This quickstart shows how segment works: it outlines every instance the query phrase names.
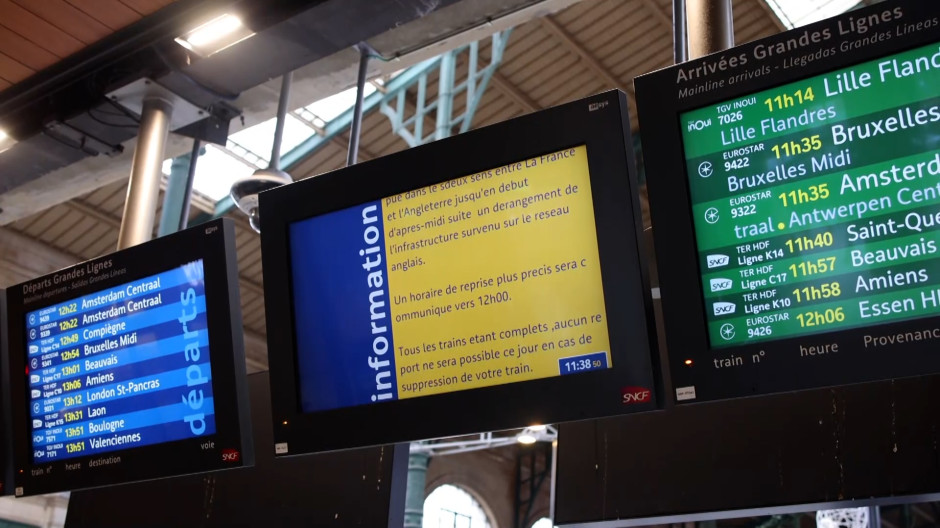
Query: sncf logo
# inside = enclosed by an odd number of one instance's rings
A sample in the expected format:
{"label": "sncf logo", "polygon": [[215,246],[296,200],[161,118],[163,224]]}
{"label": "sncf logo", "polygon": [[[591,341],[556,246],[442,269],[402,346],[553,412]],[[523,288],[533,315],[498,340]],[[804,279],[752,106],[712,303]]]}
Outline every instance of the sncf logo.
{"label": "sncf logo", "polygon": [[730,259],[729,256],[721,254],[713,254],[706,257],[707,266],[709,269],[724,266],[728,264]]}
{"label": "sncf logo", "polygon": [[238,450],[227,448],[222,450],[222,462],[236,462],[240,460],[240,453]]}
{"label": "sncf logo", "polygon": [[710,279],[710,288],[712,292],[716,292],[731,289],[732,285],[731,279],[721,278]]}
{"label": "sncf logo", "polygon": [[639,403],[645,403],[651,401],[651,391],[648,389],[640,387],[624,387],[621,389],[622,395],[622,404],[627,405]]}
{"label": "sncf logo", "polygon": [[736,307],[735,303],[721,302],[715,302],[713,305],[714,315],[716,316],[735,313]]}

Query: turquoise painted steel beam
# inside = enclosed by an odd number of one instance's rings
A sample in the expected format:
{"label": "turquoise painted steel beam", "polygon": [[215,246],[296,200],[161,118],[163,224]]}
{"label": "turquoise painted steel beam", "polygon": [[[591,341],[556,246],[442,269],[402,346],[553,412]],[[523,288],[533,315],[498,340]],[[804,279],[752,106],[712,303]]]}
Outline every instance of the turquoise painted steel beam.
{"label": "turquoise painted steel beam", "polygon": [[[289,173],[296,168],[296,165],[316,152],[338,135],[349,129],[352,123],[355,109],[351,107],[325,125],[323,134],[313,134],[297,146],[281,156],[281,169]],[[401,91],[409,86],[419,77],[434,69],[440,60],[439,56],[413,66],[387,83],[385,87],[385,92],[377,91],[364,98],[362,108],[363,115],[367,114],[397,95]],[[201,214],[193,220],[192,224],[202,223],[223,216],[236,207],[230,197],[226,196],[216,204],[214,212]]]}
{"label": "turquoise painted steel beam", "polygon": [[[511,28],[494,34],[491,55],[486,66],[480,70],[479,41],[445,53],[442,57],[439,66],[439,94],[433,102],[427,103],[427,74],[419,76],[416,81],[417,87],[416,109],[411,117],[406,117],[405,93],[411,86],[401,86],[401,90],[395,98],[389,98],[381,104],[380,111],[388,117],[393,131],[397,134],[411,147],[417,146],[451,135],[456,126],[462,134],[470,128],[476,111],[492,77],[501,62],[506,44],[511,33]],[[458,58],[465,50],[468,54],[467,67],[468,71],[463,81],[456,83]],[[453,103],[456,95],[466,92],[466,109],[462,114],[454,116]],[[423,131],[424,119],[432,110],[436,110],[435,129],[425,137]]]}
{"label": "turquoise painted steel beam", "polygon": [[[339,134],[346,131],[351,125],[355,108],[350,108],[325,125],[323,135],[314,134],[287,153],[282,156],[282,169],[289,173],[294,169],[299,162],[313,154]],[[363,115],[377,108],[381,103],[396,97],[400,88],[408,86],[421,75],[434,68],[440,60],[440,57],[434,57],[410,68],[387,83],[385,93],[377,91],[364,99],[363,106]]]}
{"label": "turquoise painted steel beam", "polygon": [[[481,78],[478,85],[472,92],[468,86],[467,108],[462,118],[460,133],[468,131],[472,123],[473,118],[481,100],[496,69],[501,62],[506,45],[512,31],[512,27],[502,32],[496,33],[492,36],[492,48],[490,62],[488,66],[481,71]],[[468,82],[471,86],[475,84],[472,77],[468,77]]]}
{"label": "turquoise painted steel beam", "polygon": [[456,51],[451,51],[442,55],[441,60],[438,87],[435,141],[451,136],[451,120],[453,105],[455,72],[456,66]]}
{"label": "turquoise painted steel beam", "polygon": [[164,194],[164,198],[158,231],[158,236],[164,236],[175,232],[179,229],[180,216],[188,190],[186,185],[188,177],[188,172],[191,162],[191,154],[185,154],[172,159],[170,173],[168,177],[167,186]]}
{"label": "turquoise painted steel beam", "polygon": [[409,455],[406,490],[404,528],[421,528],[423,521],[423,513],[425,498],[426,476],[430,456],[426,453],[416,452]]}

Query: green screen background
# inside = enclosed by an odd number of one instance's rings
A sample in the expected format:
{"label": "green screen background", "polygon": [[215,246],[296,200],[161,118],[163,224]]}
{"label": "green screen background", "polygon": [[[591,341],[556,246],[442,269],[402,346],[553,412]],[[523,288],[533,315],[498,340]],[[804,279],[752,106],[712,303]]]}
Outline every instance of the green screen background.
{"label": "green screen background", "polygon": [[714,348],[940,314],[940,242],[940,46],[933,44],[681,114],[680,120],[710,341]]}

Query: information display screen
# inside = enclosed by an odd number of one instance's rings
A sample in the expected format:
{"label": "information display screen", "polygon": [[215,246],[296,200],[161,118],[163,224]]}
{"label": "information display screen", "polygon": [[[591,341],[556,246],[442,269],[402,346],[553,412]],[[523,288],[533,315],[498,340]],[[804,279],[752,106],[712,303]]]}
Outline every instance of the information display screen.
{"label": "information display screen", "polygon": [[933,352],[940,335],[940,128],[940,7],[937,3],[886,2],[636,79],[639,114],[642,129],[672,374],[678,401],[693,401],[913,375],[940,370],[940,358]]}
{"label": "information display screen", "polygon": [[443,140],[263,193],[260,197],[270,369],[272,377],[276,448],[281,455],[424,439],[654,409],[658,405],[650,314],[651,298],[640,240],[639,210],[625,97],[615,91]]}
{"label": "information display screen", "polygon": [[33,463],[77,457],[169,441],[212,435],[215,431],[209,340],[207,322],[203,263],[201,259],[167,271],[27,313],[25,322],[27,331],[29,398],[32,422]]}
{"label": "information display screen", "polygon": [[245,386],[245,368],[234,253],[234,230],[230,221],[219,220],[68,268],[12,287],[7,291],[9,340],[4,363],[9,365],[14,448],[16,495],[30,495],[248,465],[253,461]]}
{"label": "information display screen", "polygon": [[[837,330],[940,313],[940,255],[937,244],[940,222],[940,46],[932,44],[681,114],[680,118],[707,314],[712,347]],[[715,125],[700,131],[698,127],[710,121]]]}
{"label": "information display screen", "polygon": [[302,408],[305,412],[416,397],[609,368],[611,360],[586,146],[580,145],[300,221],[289,226],[296,318],[310,323],[297,326],[297,358]]}

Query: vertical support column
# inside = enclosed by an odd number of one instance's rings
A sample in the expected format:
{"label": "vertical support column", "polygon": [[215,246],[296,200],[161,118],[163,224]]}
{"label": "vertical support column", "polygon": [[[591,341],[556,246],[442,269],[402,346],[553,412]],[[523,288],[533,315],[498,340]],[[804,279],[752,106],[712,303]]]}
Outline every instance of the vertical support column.
{"label": "vertical support column", "polygon": [[731,0],[686,0],[687,15],[689,59],[695,59],[708,54],[728,49],[734,45]]}
{"label": "vertical support column", "polygon": [[688,35],[686,17],[686,4],[685,0],[673,0],[673,27],[674,49],[674,63],[679,64],[688,60]]}
{"label": "vertical support column", "polygon": [[418,87],[415,117],[415,131],[414,136],[418,144],[423,144],[425,138],[423,129],[425,113],[425,107],[427,88],[427,74],[422,74],[418,80]]}
{"label": "vertical support column", "polygon": [[443,139],[451,135],[451,120],[453,104],[455,71],[456,67],[456,54],[452,51],[442,55],[440,67],[436,123],[435,140]]}
{"label": "vertical support column", "polygon": [[870,506],[869,509],[869,528],[880,528],[881,524],[880,507],[878,506]]}
{"label": "vertical support column", "polygon": [[364,88],[366,80],[369,55],[369,47],[361,42],[359,46],[360,55],[360,59],[357,83],[356,103],[355,101],[353,120],[351,125],[347,163],[347,167],[357,163],[361,128],[364,93]]}
{"label": "vertical support column", "polygon": [[407,486],[405,504],[405,513],[404,528],[421,528],[423,520],[423,512],[425,493],[426,477],[429,459],[429,454],[421,452],[415,452],[410,454],[408,462],[408,471]]}
{"label": "vertical support column", "polygon": [[143,104],[138,140],[134,155],[117,249],[124,249],[148,241],[152,236],[154,220],[156,212],[162,168],[172,109],[172,104],[164,99],[148,98]]}

